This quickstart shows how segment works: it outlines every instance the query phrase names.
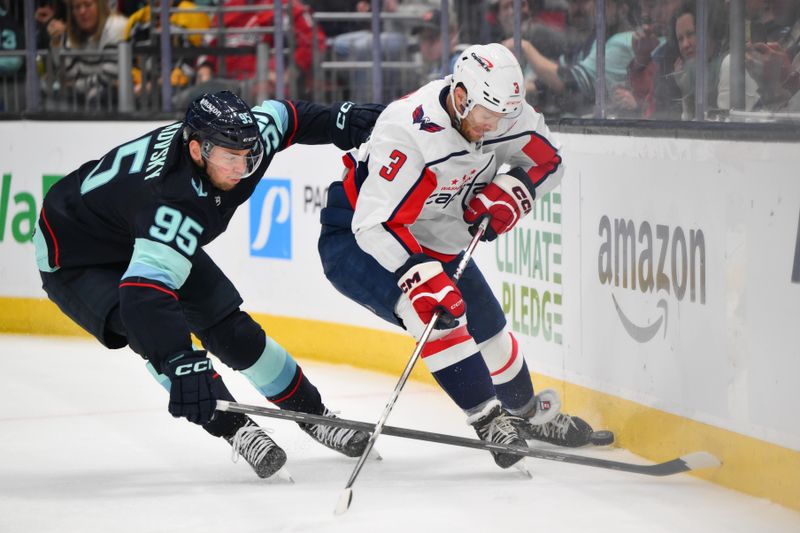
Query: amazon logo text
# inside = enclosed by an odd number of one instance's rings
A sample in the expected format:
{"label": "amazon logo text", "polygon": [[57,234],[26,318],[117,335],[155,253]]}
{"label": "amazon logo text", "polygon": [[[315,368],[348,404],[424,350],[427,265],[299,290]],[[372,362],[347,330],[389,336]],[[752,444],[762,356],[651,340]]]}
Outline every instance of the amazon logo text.
{"label": "amazon logo text", "polygon": [[612,292],[612,300],[618,316],[627,333],[638,342],[648,342],[663,328],[665,336],[669,312],[669,303],[686,301],[706,305],[706,239],[702,229],[685,229],[680,226],[671,227],[664,224],[652,224],[646,220],[640,223],[627,219],[602,216],[598,228],[600,243],[597,263],[599,283],[615,288],[644,293],[661,293],[660,298],[651,316],[631,316],[620,304],[620,299]]}

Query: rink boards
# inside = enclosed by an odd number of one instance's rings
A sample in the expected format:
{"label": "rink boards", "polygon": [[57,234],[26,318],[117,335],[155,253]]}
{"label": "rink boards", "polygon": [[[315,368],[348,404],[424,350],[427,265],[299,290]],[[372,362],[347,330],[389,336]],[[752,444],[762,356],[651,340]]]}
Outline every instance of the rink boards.
{"label": "rink boards", "polygon": [[[800,510],[800,424],[794,411],[800,400],[800,185],[796,144],[602,136],[560,135],[567,169],[563,185],[537,202],[536,211],[508,236],[478,247],[476,257],[502,304],[510,326],[524,351],[538,388],[553,386],[562,392],[566,408],[616,432],[619,444],[656,461],[701,448],[717,454],[727,465],[702,477]],[[265,324],[269,332],[298,356],[399,373],[413,346],[408,338],[335,292],[324,278],[316,250],[319,213],[328,184],[341,175],[341,153],[329,147],[293,147],[277,156],[249,203],[238,211],[227,232],[207,249],[237,285],[249,309]],[[62,175],[120,143],[156,127],[156,123],[55,122],[0,122],[0,309],[0,330],[53,334],[78,332],[42,296],[29,235],[45,190]],[[430,380],[422,367],[414,376]]]}

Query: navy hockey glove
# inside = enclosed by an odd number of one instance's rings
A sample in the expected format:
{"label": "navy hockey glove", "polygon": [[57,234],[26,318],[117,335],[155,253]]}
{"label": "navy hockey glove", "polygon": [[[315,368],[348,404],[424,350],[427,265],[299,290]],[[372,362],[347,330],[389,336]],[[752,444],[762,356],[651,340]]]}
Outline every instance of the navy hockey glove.
{"label": "navy hockey glove", "polygon": [[213,380],[220,377],[213,369],[205,351],[185,351],[170,357],[162,364],[163,371],[170,379],[171,383],[168,410],[175,417],[185,417],[190,421],[201,425],[206,424],[214,417],[216,404],[216,396],[212,390]]}
{"label": "navy hockey glove", "polygon": [[518,167],[510,170],[508,174],[499,174],[479,193],[470,201],[464,213],[464,219],[468,224],[472,224],[470,231],[474,234],[475,229],[485,216],[491,216],[490,222],[481,240],[493,241],[497,236],[510,230],[517,224],[520,219],[531,211],[535,197],[535,191],[530,179],[524,170]]}
{"label": "navy hockey glove", "polygon": [[444,271],[440,262],[424,254],[414,254],[396,273],[398,280],[398,285],[410,300],[415,310],[423,323],[427,325],[430,321],[434,312],[439,309],[441,313],[434,329],[449,329],[455,327],[458,323],[458,318],[465,314],[465,305],[461,293],[452,280]]}
{"label": "navy hockey glove", "polygon": [[342,150],[348,150],[358,147],[367,140],[378,117],[385,107],[381,104],[356,104],[347,101],[333,104],[331,108],[331,119],[330,130],[333,143]]}

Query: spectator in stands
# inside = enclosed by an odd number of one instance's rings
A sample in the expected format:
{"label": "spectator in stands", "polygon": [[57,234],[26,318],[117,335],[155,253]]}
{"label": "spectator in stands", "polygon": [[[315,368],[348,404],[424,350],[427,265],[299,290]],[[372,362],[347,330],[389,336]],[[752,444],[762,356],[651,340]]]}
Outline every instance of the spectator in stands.
{"label": "spectator in stands", "polygon": [[[628,84],[614,87],[611,94],[612,104],[617,109],[617,115],[635,118],[649,118],[653,116],[657,108],[663,111],[669,107],[666,102],[675,102],[679,109],[680,93],[672,78],[666,81],[665,77],[673,71],[675,62],[679,56],[677,44],[666,38],[669,32],[670,20],[681,4],[681,0],[639,0],[638,9],[635,13],[636,27],[632,40],[634,56],[628,66]],[[677,108],[674,112],[675,118],[681,113]]]}
{"label": "spectator in stands", "polygon": [[[566,51],[566,37],[563,30],[541,22],[532,15],[529,0],[520,0],[520,17],[521,37],[532,44],[546,57],[556,61]],[[515,21],[514,10],[514,0],[497,0],[497,26],[493,41],[503,41],[513,37]]]}
{"label": "spectator in stands", "polygon": [[[373,60],[373,41],[370,21],[362,24],[363,29],[340,34],[333,38],[333,50],[336,59],[340,61],[353,61],[368,62]],[[406,57],[408,50],[408,42],[406,37],[402,32],[389,29],[384,21],[380,35],[381,61],[400,61]],[[350,84],[350,99],[357,101],[363,101],[372,99],[371,76],[371,70],[360,68],[355,70],[355,75]],[[383,79],[384,90],[383,101],[388,102],[402,95],[404,90],[399,87],[397,72],[390,70],[384,70]],[[398,0],[382,0],[382,12],[396,12],[398,8]],[[362,0],[355,3],[355,12],[367,13],[371,11],[371,2]]]}
{"label": "spectator in stands", "polygon": [[[5,56],[0,58],[0,112],[9,111],[22,111],[24,104],[24,58],[20,56]],[[21,27],[21,13],[12,10],[5,0],[0,0],[0,51],[19,51],[24,50],[24,34]],[[20,10],[22,6],[18,4],[15,9]]]}
{"label": "spectator in stands", "polygon": [[449,44],[446,49],[449,59],[449,67],[444,71],[442,67],[442,61],[443,47],[441,31],[441,11],[436,8],[425,13],[420,20],[419,25],[412,30],[412,34],[417,35],[423,67],[422,84],[441,78],[453,72],[453,67],[464,47],[458,47],[459,37],[459,28],[454,16],[449,17]]}
{"label": "spectator in stands", "polygon": [[[309,0],[307,3],[313,12],[349,13],[356,12],[360,13],[369,11],[369,2],[364,0]],[[338,20],[334,21],[323,21],[319,23],[324,32],[329,38],[333,38],[339,35],[369,29],[369,23],[364,24],[364,21],[344,20]]]}
{"label": "spectator in stands", "polygon": [[[540,22],[532,13],[529,0],[520,0],[520,29],[521,39],[528,42],[546,58],[552,61],[557,61],[566,51],[566,33],[563,28],[559,28]],[[497,23],[495,29],[494,40],[503,42],[514,51],[513,38],[516,18],[514,11],[514,0],[499,0],[496,5]],[[523,63],[523,72],[526,85],[526,97],[529,102],[544,112],[543,107],[551,111],[557,106],[546,90],[538,91],[535,83],[536,75],[532,65]],[[543,7],[543,2],[536,0],[537,8]]]}
{"label": "spectator in stands", "polygon": [[[264,5],[264,10],[255,12],[227,12],[223,14],[223,27],[228,31],[238,28],[244,29],[239,33],[227,33],[221,41],[224,48],[254,47],[260,42],[265,42],[274,48],[274,38],[272,33],[257,33],[248,30],[260,28],[272,28],[274,24],[273,0],[225,0],[225,7]],[[312,68],[312,56],[313,36],[309,8],[299,0],[292,0],[291,7],[292,26],[294,31],[295,47],[293,63],[300,71],[302,88],[306,90],[310,87]],[[255,54],[226,56],[224,62],[225,72],[224,76],[240,80],[247,80],[255,78],[256,60]],[[199,61],[198,76],[202,79],[211,79],[218,76],[219,64],[216,57],[204,57]],[[271,49],[270,62],[270,94],[274,94],[275,76],[274,59],[275,51]],[[319,27],[317,31],[318,50],[322,53],[326,48],[326,36]],[[286,17],[288,10],[288,0],[281,0]],[[219,39],[215,38],[210,41],[211,46],[218,44]],[[218,27],[216,15],[212,21],[212,27]],[[282,83],[288,83],[288,67],[286,76]],[[288,44],[288,35],[283,41]],[[289,27],[284,25],[284,31]]]}
{"label": "spectator in stands", "polygon": [[[522,49],[525,60],[535,73],[537,88],[546,88],[557,96],[562,112],[581,115],[591,112],[594,104],[596,76],[596,42],[592,36],[590,48],[585,45],[562,57],[560,61],[549,59],[528,40],[522,40]],[[608,37],[605,48],[606,72],[604,83],[606,90],[625,82],[627,75],[627,66],[633,57],[631,23],[632,5],[631,0],[607,0],[605,17]],[[594,27],[594,1],[578,0],[570,0],[570,15],[580,13],[581,18],[591,16]],[[502,43],[513,50],[514,41],[510,39]]]}
{"label": "spectator in stands", "polygon": [[[202,30],[210,27],[210,19],[206,13],[186,11],[197,9],[196,4],[188,0],[171,0],[172,5],[178,9],[170,15],[170,30]],[[153,19],[157,29],[160,25],[160,17],[151,17],[150,5],[147,5],[132,14],[128,21],[124,38],[135,44],[150,42],[157,45],[157,35],[150,30]],[[171,73],[171,85],[176,88],[187,87],[195,75],[194,66],[195,62],[193,58],[187,58],[176,55],[173,59],[173,67]],[[149,55],[140,60],[136,54],[133,76],[135,96],[141,95],[143,88],[143,69],[155,74],[155,78],[160,75],[158,57]],[[200,32],[192,34],[172,34],[172,45],[177,49],[202,46],[203,36]],[[154,6],[159,6],[162,0],[153,0]]]}
{"label": "spectator in stands", "polygon": [[795,0],[771,0],[770,4],[779,29],[770,36],[779,40],[752,44],[746,48],[746,67],[748,74],[757,82],[759,99],[754,108],[758,110],[781,111],[800,111],[800,3]]}
{"label": "spectator in stands", "polygon": [[[15,51],[24,50],[24,35],[17,18],[18,13],[14,13],[10,10],[6,0],[0,0],[0,50],[7,51]],[[7,77],[15,74],[21,70],[24,61],[22,56],[15,56],[13,57],[5,56],[0,58],[0,77]]]}
{"label": "spectator in stands", "polygon": [[721,62],[727,47],[727,15],[724,11],[722,1],[710,0],[708,13],[709,27],[707,57],[702,59],[697,57],[697,42],[695,17],[696,5],[695,0],[687,0],[673,16],[671,20],[669,37],[679,50],[679,58],[675,61],[672,75],[680,91],[681,120],[692,120],[695,116],[695,101],[696,70],[698,67],[705,69],[706,88],[706,102],[716,106]]}
{"label": "spectator in stands", "polygon": [[34,17],[36,22],[37,50],[45,50],[49,48],[51,37],[50,27],[57,28],[59,35],[63,34],[66,27],[66,8],[63,0],[37,0]]}
{"label": "spectator in stands", "polygon": [[56,57],[60,57],[62,51],[78,51],[86,53],[75,56],[63,56],[64,86],[76,96],[79,101],[93,104],[112,101],[116,93],[113,89],[118,77],[118,58],[112,54],[101,54],[95,52],[113,52],[123,39],[127,20],[122,16],[111,12],[107,0],[67,0],[67,16],[66,33],[60,36],[53,35],[51,42],[51,49]]}
{"label": "spectator in stands", "polygon": [[116,0],[116,11],[124,16],[129,17],[139,10],[149,5],[151,0]]}
{"label": "spectator in stands", "polygon": [[[745,12],[745,40],[746,44],[773,42],[779,40],[788,28],[778,23],[771,8],[771,2],[767,0],[745,0],[744,4]],[[731,109],[730,62],[730,53],[723,58],[720,69],[720,80],[718,86],[717,106],[721,109]],[[759,97],[757,83],[745,69],[744,75],[745,79],[745,105],[744,110],[752,110],[758,101]]]}

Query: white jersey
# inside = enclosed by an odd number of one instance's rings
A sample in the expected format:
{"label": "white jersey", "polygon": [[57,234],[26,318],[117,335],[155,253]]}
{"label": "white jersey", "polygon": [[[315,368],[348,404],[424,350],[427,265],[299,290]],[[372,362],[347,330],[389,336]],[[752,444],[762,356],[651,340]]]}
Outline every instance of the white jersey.
{"label": "white jersey", "polygon": [[349,154],[348,171],[344,181],[345,191],[354,209],[352,230],[360,247],[375,258],[383,267],[392,272],[400,268],[412,254],[423,252],[443,261],[449,261],[468,245],[471,238],[468,224],[462,219],[465,209],[472,198],[490,182],[503,164],[521,168],[530,176],[538,197],[552,189],[560,179],[563,169],[558,149],[541,115],[525,103],[519,117],[501,120],[497,130],[486,136],[478,143],[469,143],[453,126],[444,105],[450,77],[429,83],[414,93],[389,105],[378,119],[369,142],[361,146],[356,159]]}

